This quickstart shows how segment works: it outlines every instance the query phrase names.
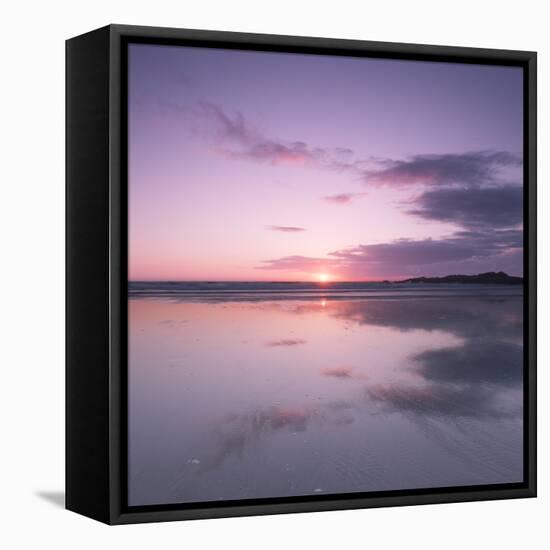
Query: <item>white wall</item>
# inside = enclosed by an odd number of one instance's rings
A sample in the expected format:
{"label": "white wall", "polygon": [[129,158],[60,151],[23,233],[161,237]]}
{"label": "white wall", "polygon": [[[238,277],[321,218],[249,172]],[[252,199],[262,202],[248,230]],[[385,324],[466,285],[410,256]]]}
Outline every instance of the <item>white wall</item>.
{"label": "white wall", "polygon": [[[516,549],[526,544],[539,549],[549,540],[549,478],[543,461],[548,459],[548,439],[541,441],[539,499],[235,519],[109,528],[71,513],[54,504],[63,488],[64,398],[64,39],[112,22],[136,24],[423,43],[535,50],[539,52],[539,97],[540,213],[549,205],[544,183],[549,168],[548,151],[550,119],[544,95],[548,96],[550,67],[550,41],[543,1],[459,0],[452,2],[419,0],[307,2],[296,0],[259,1],[233,0],[169,1],[165,0],[22,1],[2,4],[0,111],[2,158],[0,166],[1,279],[0,310],[1,335],[0,360],[3,375],[0,395],[1,427],[0,541],[12,538],[5,548],[36,547],[85,548],[162,548],[170,545],[191,548],[377,548]],[[544,237],[550,237],[548,221],[540,220],[540,281],[550,276]],[[540,356],[540,386],[545,393],[547,348]],[[549,407],[541,398],[540,411],[541,427],[546,429]],[[540,289],[540,306],[547,301],[548,289]]]}

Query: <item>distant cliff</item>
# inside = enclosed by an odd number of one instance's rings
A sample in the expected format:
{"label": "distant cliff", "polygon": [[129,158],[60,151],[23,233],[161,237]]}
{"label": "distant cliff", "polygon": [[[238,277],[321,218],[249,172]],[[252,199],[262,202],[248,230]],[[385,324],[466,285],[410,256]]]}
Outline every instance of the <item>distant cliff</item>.
{"label": "distant cliff", "polygon": [[424,277],[412,278],[400,281],[397,283],[428,283],[432,284],[443,283],[482,284],[495,284],[518,285],[523,284],[523,278],[519,277],[511,276],[503,272],[488,272],[475,275],[450,275],[442,277]]}

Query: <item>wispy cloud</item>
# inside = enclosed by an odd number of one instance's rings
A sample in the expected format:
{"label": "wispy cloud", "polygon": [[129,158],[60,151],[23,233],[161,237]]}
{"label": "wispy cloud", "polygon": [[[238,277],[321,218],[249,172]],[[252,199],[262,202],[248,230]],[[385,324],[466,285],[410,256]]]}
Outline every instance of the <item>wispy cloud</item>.
{"label": "wispy cloud", "polygon": [[282,339],[280,340],[273,340],[266,342],[265,346],[270,347],[278,347],[293,346],[302,345],[306,343],[306,340],[300,339]]}
{"label": "wispy cloud", "polygon": [[334,262],[334,259],[329,258],[325,259],[296,255],[262,261],[262,265],[256,267],[259,269],[274,270],[283,270],[309,272],[321,269]]}
{"label": "wispy cloud", "polygon": [[306,229],[302,227],[292,226],[269,225],[265,228],[271,231],[290,233],[302,232],[306,231]]}
{"label": "wispy cloud", "polygon": [[340,147],[329,149],[311,145],[303,141],[277,139],[266,136],[248,122],[242,113],[238,112],[230,114],[219,105],[204,101],[199,104],[199,116],[204,119],[212,132],[217,142],[217,151],[221,154],[230,158],[245,159],[260,162],[266,162],[274,165],[283,164],[308,165],[336,170],[344,170],[351,167],[350,159],[353,154],[351,149]]}
{"label": "wispy cloud", "polygon": [[326,196],[322,197],[326,201],[335,204],[349,204],[354,200],[363,197],[367,195],[367,193],[341,193],[343,194],[338,194]]}

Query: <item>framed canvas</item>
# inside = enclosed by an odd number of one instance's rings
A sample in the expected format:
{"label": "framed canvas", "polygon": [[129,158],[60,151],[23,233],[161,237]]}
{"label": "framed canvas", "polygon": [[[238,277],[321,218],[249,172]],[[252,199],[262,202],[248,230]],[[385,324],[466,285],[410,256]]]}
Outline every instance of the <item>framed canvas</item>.
{"label": "framed canvas", "polygon": [[67,227],[66,508],[109,524],[527,497],[536,495],[536,53],[525,52],[111,25],[67,41]]}

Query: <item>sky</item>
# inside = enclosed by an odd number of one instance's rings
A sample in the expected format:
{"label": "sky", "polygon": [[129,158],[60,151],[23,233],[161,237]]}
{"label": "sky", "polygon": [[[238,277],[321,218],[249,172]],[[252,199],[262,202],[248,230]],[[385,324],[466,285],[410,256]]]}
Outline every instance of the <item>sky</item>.
{"label": "sky", "polygon": [[341,57],[140,44],[129,45],[128,106],[129,280],[272,281],[361,281],[493,271],[522,275],[523,253],[523,159],[522,68],[513,67]]}

